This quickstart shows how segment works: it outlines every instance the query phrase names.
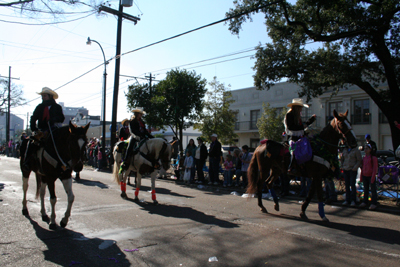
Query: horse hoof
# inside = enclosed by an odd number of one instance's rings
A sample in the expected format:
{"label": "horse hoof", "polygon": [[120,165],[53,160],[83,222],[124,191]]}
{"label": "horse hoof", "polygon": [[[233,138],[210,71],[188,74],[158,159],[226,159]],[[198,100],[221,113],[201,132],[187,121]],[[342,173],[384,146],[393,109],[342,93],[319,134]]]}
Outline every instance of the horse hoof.
{"label": "horse hoof", "polygon": [[274,209],[277,211],[279,211],[279,204],[277,203],[275,204],[274,205]]}
{"label": "horse hoof", "polygon": [[325,217],[324,217],[321,219],[325,222],[329,222],[329,219]]}
{"label": "horse hoof", "polygon": [[29,214],[28,209],[24,209],[23,208],[22,213],[24,216],[28,216]]}
{"label": "horse hoof", "polygon": [[42,221],[47,222],[47,224],[50,220],[48,216],[46,215],[42,215]]}
{"label": "horse hoof", "polygon": [[122,192],[120,196],[124,199],[128,199],[127,198],[126,192]]}
{"label": "horse hoof", "polygon": [[134,200],[135,202],[139,202],[139,198],[137,197],[135,197]]}
{"label": "horse hoof", "polygon": [[60,224],[60,226],[63,228],[65,228],[67,224],[68,223],[64,223],[61,219]]}
{"label": "horse hoof", "polygon": [[307,220],[308,220],[308,218],[305,213],[301,212],[300,215],[301,218]]}
{"label": "horse hoof", "polygon": [[57,229],[57,225],[55,223],[51,223],[49,226],[49,229],[52,230],[56,230]]}
{"label": "horse hoof", "polygon": [[156,205],[158,205],[159,204],[157,200],[153,200],[153,204]]}
{"label": "horse hoof", "polygon": [[131,185],[131,184],[128,180],[127,185]]}
{"label": "horse hoof", "polygon": [[267,209],[265,207],[261,207],[260,211],[261,209],[261,212],[266,213],[268,213]]}

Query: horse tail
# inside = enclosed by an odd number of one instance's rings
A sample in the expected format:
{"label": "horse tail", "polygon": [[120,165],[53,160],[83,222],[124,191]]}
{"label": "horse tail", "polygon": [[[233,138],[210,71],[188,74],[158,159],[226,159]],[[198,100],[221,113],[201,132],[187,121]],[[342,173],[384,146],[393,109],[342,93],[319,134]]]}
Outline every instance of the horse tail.
{"label": "horse tail", "polygon": [[256,149],[250,162],[247,173],[248,179],[248,185],[246,193],[248,194],[252,194],[256,193],[257,189],[259,172],[258,167],[258,159],[257,159],[259,151]]}
{"label": "horse tail", "polygon": [[119,153],[117,150],[117,145],[116,145],[113,152],[114,159],[113,172],[113,180],[117,183],[119,184],[120,182],[120,175],[119,173],[122,156],[122,153]]}
{"label": "horse tail", "polygon": [[36,177],[36,183],[37,187],[36,190],[35,199],[38,199],[40,194],[41,184],[41,176],[37,174],[35,175]]}

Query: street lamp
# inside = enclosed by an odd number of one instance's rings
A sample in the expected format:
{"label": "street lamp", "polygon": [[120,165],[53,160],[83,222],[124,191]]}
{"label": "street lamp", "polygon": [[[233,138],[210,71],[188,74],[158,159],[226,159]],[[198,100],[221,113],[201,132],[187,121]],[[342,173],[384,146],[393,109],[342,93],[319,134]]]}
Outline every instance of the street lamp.
{"label": "street lamp", "polygon": [[106,126],[106,77],[107,76],[106,69],[106,65],[109,63],[106,60],[103,48],[102,47],[98,41],[93,40],[88,37],[86,44],[91,46],[91,42],[94,42],[98,44],[102,52],[104,61],[104,66],[103,81],[103,85],[102,110],[102,118],[103,122],[102,131],[102,148],[101,146],[102,159],[103,163],[106,162],[105,148],[106,142],[105,130]]}

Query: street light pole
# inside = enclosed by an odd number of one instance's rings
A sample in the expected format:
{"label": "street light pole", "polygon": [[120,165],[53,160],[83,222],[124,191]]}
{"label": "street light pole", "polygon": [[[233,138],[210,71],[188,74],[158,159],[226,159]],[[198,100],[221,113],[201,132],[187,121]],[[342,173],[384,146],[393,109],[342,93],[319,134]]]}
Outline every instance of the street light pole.
{"label": "street light pole", "polygon": [[106,61],[105,54],[103,49],[99,42],[98,42],[89,38],[88,36],[87,43],[85,44],[90,45],[92,41],[93,42],[97,43],[102,51],[104,62],[103,85],[102,109],[102,144],[101,149],[103,166],[104,166],[104,162],[106,162],[105,148],[106,142],[106,137],[105,133],[106,125],[106,76],[107,78],[106,66],[108,63],[108,61]]}

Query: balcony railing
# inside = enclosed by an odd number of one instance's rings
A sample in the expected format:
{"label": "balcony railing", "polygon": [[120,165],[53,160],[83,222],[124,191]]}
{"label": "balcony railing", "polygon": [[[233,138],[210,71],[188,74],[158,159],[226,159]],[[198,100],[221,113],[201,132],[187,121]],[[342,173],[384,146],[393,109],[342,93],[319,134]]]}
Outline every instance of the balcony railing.
{"label": "balcony railing", "polygon": [[[237,131],[258,131],[258,128],[255,121],[239,121],[235,123],[234,130]],[[321,118],[322,117],[317,116],[316,120],[311,126],[314,128],[318,128],[322,125]],[[309,119],[309,117],[305,118],[306,117],[302,117],[302,120],[305,121]],[[283,125],[283,120],[282,123]]]}

